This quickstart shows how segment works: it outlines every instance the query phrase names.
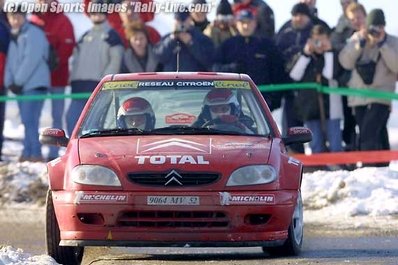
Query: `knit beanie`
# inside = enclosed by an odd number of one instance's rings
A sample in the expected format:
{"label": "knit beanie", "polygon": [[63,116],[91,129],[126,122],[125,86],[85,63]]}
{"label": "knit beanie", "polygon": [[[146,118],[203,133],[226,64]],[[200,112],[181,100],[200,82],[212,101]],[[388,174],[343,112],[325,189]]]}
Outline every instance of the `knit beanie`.
{"label": "knit beanie", "polygon": [[216,11],[216,15],[231,15],[233,14],[231,5],[230,4],[228,1],[229,0],[221,0],[218,6],[217,7]]}
{"label": "knit beanie", "polygon": [[366,20],[367,24],[368,27],[373,25],[374,26],[385,26],[386,24],[384,13],[381,9],[373,9],[368,15]]}

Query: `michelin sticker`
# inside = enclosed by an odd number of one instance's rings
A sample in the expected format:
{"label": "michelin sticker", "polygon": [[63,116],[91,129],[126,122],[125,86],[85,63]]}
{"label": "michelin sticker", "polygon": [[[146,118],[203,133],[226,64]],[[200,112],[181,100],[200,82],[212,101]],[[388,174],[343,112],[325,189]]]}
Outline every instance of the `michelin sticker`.
{"label": "michelin sticker", "polygon": [[86,193],[82,191],[76,193],[75,202],[75,204],[88,203],[126,203],[127,201],[127,195],[121,194],[98,193]]}
{"label": "michelin sticker", "polygon": [[220,198],[220,204],[223,205],[254,205],[271,204],[275,204],[275,197],[273,194],[251,195],[236,194],[232,194],[228,192],[219,192]]}

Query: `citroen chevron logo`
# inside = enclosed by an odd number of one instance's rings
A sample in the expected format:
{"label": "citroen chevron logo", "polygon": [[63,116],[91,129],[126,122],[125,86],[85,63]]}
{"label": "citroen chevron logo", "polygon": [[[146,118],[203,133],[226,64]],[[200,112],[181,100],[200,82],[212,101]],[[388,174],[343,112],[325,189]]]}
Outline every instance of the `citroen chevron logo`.
{"label": "citroen chevron logo", "polygon": [[141,140],[143,139],[138,139],[137,150],[137,154],[149,154],[161,152],[164,153],[188,153],[203,154],[207,154],[211,153],[211,139],[209,139],[209,143],[205,144],[199,143],[192,141],[187,140],[183,139],[174,138],[170,139],[164,140],[154,142],[146,143]]}
{"label": "citroen chevron logo", "polygon": [[182,186],[183,185],[178,179],[178,178],[182,179],[182,176],[174,170],[173,170],[165,176],[166,181],[167,179],[169,180],[165,183],[165,187],[166,186],[172,182],[174,182]]}

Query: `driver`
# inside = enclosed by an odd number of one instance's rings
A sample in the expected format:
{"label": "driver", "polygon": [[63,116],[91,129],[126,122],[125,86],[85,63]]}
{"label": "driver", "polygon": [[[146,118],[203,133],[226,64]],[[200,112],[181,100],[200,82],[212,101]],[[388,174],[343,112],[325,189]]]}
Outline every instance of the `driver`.
{"label": "driver", "polygon": [[212,89],[204,98],[202,110],[198,117],[197,121],[192,125],[195,127],[200,127],[209,125],[220,124],[230,124],[237,127],[241,128],[243,133],[253,133],[254,130],[249,129],[250,127],[242,120],[251,119],[244,116],[241,110],[241,107],[236,97],[231,90],[227,89]]}
{"label": "driver", "polygon": [[135,128],[143,130],[151,130],[154,128],[156,120],[152,107],[148,101],[140,97],[134,97],[128,99],[123,102],[118,111],[117,118],[117,124],[119,128],[125,128],[129,129],[131,128]]}

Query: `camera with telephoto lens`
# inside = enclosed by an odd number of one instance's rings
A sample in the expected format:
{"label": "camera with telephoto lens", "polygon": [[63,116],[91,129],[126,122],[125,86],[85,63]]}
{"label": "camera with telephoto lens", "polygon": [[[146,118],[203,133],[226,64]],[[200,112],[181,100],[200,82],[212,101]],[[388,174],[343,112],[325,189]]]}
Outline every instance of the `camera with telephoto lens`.
{"label": "camera with telephoto lens", "polygon": [[378,27],[374,26],[370,26],[368,29],[368,34],[376,38],[379,38],[381,34],[381,30]]}

